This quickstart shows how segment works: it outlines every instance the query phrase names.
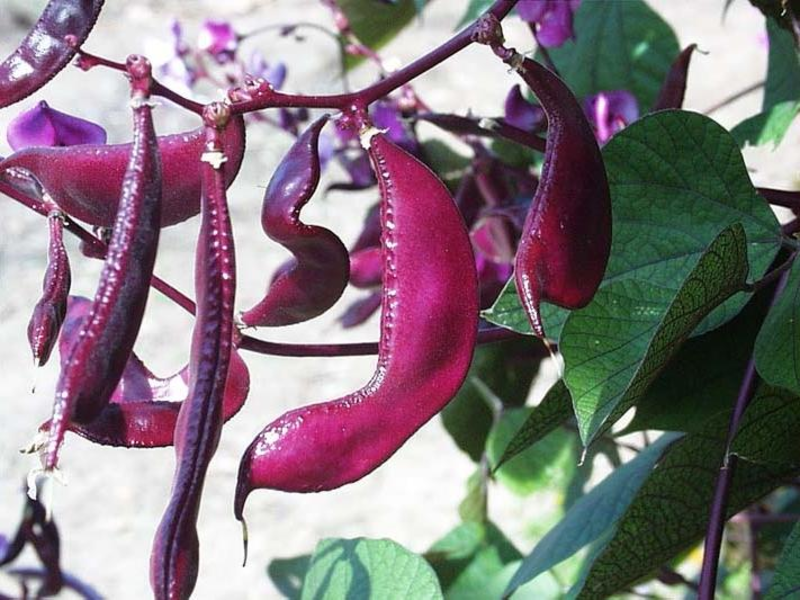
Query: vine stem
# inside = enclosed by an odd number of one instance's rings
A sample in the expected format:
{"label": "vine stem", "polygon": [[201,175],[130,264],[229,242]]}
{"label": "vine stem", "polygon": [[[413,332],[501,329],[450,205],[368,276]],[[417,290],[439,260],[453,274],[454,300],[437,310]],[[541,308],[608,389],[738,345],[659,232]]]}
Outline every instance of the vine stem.
{"label": "vine stem", "polygon": [[[722,464],[717,478],[707,530],[699,586],[698,600],[714,600],[721,545],[726,517],[728,500],[731,483],[739,457],[730,453],[731,447],[743,415],[754,395],[758,381],[753,355],[747,364],[731,418],[729,424]],[[772,298],[773,306],[786,287],[790,270],[788,269],[782,273]]]}
{"label": "vine stem", "polygon": [[762,80],[752,84],[742,89],[723,99],[706,109],[702,112],[707,115],[715,112],[762,88],[764,87],[766,81]]}
{"label": "vine stem", "polygon": [[[335,95],[300,95],[286,94],[270,90],[251,99],[236,102],[231,105],[232,114],[240,114],[268,108],[282,107],[287,108],[314,108],[331,109],[344,111],[356,106],[366,106],[430,70],[473,43],[477,23],[473,23],[446,42],[406,66],[374,84],[355,92]],[[490,14],[500,21],[514,8],[518,0],[498,0],[483,14]]]}

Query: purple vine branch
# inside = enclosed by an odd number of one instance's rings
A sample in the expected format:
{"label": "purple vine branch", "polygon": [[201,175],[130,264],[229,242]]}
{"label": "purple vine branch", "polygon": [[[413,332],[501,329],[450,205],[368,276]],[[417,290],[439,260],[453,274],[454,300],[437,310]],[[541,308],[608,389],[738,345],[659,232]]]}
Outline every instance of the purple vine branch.
{"label": "purple vine branch", "polygon": [[765,81],[763,80],[752,84],[736,92],[705,109],[703,113],[707,115],[715,112],[762,88],[764,87]]}
{"label": "purple vine branch", "polygon": [[[731,482],[738,462],[738,457],[730,453],[731,446],[739,427],[742,418],[754,395],[758,381],[754,359],[752,355],[747,365],[729,424],[722,464],[717,478],[707,530],[699,586],[698,600],[713,600],[716,587],[717,574]],[[782,274],[774,292],[772,302],[773,306],[785,289],[790,271],[786,269]]]}

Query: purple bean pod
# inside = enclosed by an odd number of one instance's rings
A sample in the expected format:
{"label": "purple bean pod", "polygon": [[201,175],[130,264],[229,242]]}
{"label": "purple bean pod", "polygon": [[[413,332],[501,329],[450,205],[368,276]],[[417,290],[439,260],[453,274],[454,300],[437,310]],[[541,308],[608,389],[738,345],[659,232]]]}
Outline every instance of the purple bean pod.
{"label": "purple bean pod", "polygon": [[381,246],[373,246],[351,253],[350,258],[350,283],[355,287],[363,289],[370,289],[380,285],[382,278],[382,267]]}
{"label": "purple bean pod", "polygon": [[338,320],[343,328],[347,329],[355,327],[364,323],[381,307],[382,295],[380,292],[376,291],[351,303]]}
{"label": "purple bean pod", "polygon": [[422,163],[382,135],[370,129],[369,154],[380,185],[383,259],[384,270],[378,363],[373,377],[363,388],[339,399],[290,411],[267,426],[248,447],[240,464],[234,510],[237,519],[242,520],[245,501],[252,489],[266,488],[295,492],[317,492],[334,489],[364,477],[390,458],[412,434],[443,408],[457,392],[469,369],[477,334],[478,288],[473,252],[462,217],[444,184]]}
{"label": "purple bean pod", "polygon": [[87,38],[94,26],[105,0],[50,0],[31,30],[16,49],[0,64],[0,108],[10,105],[30,95],[42,87],[69,63],[79,47]]}
{"label": "purple bean pod", "polygon": [[241,321],[247,326],[283,326],[306,321],[322,314],[335,304],[347,285],[349,274],[348,252],[337,235],[324,227],[303,224],[299,218],[302,207],[310,200],[318,185],[320,174],[318,148],[319,134],[329,118],[325,115],[313,123],[297,140],[276,170],[265,193],[262,210],[262,227],[268,237],[290,250],[294,256],[294,265],[275,278],[261,301],[241,315]]}
{"label": "purple bean pod", "polygon": [[56,210],[48,216],[49,235],[48,263],[43,282],[43,294],[35,306],[27,329],[27,333],[35,365],[40,366],[45,365],[58,338],[59,331],[66,315],[67,303],[71,282],[71,275],[68,255],[63,242],[63,217]]}
{"label": "purple bean pod", "polygon": [[668,109],[679,109],[683,107],[688,75],[688,71],[693,52],[697,49],[697,44],[691,44],[684,49],[678,56],[672,64],[656,100],[650,112]]}
{"label": "purple bean pod", "polygon": [[177,461],[170,500],[155,537],[150,564],[150,581],[156,600],[189,598],[195,585],[198,571],[199,547],[196,525],[206,471],[219,442],[223,418],[223,400],[232,350],[234,330],[235,268],[233,239],[225,192],[225,148],[220,130],[228,121],[230,108],[220,103],[207,106],[205,113],[207,140],[201,169],[202,181],[202,220],[196,255],[195,278],[197,313],[191,348],[189,393],[179,412],[174,441]]}
{"label": "purple bean pod", "polygon": [[512,51],[508,51],[505,61],[515,69],[535,93],[545,111],[548,121],[547,145],[539,184],[527,215],[515,260],[515,277],[518,293],[534,333],[541,338],[545,336],[539,312],[539,302],[545,301],[570,309],[582,308],[591,301],[604,275],[610,252],[612,233],[610,192],[603,160],[593,132],[580,105],[565,83],[545,67]]}
{"label": "purple bean pod", "polygon": [[[21,150],[0,161],[0,173],[18,170],[32,174],[60,208],[69,215],[94,226],[111,227],[114,223],[118,208],[119,196],[131,152],[132,143],[118,144],[85,144],[67,147],[32,147]],[[161,158],[163,183],[161,221],[161,227],[174,225],[197,215],[200,210],[200,174],[199,159],[204,147],[204,130],[201,128],[188,132],[157,137]],[[235,117],[225,135],[226,147],[230,148],[230,160],[226,173],[226,185],[230,185],[236,177],[244,155],[245,145],[245,130],[243,117]]]}
{"label": "purple bean pod", "polygon": [[149,100],[150,63],[142,57],[133,55],[126,61],[132,81],[132,101],[134,124],[134,137],[128,164],[121,189],[117,218],[91,311],[83,324],[58,381],[44,463],[46,469],[55,469],[65,433],[71,422],[88,423],[100,414],[109,401],[122,375],[136,339],[145,310],[160,232],[161,198],[161,167]]}

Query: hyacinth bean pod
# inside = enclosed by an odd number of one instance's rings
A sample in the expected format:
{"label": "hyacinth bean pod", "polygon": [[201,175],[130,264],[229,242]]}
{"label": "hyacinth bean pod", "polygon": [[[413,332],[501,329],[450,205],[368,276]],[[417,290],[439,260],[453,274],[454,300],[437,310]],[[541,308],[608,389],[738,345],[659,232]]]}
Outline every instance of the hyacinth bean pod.
{"label": "hyacinth bean pod", "polygon": [[691,44],[684,49],[678,56],[672,64],[663,84],[658,96],[651,110],[652,113],[659,110],[674,109],[679,109],[683,107],[688,75],[688,71],[693,53],[697,48],[697,44]]}
{"label": "hyacinth bean pod", "polygon": [[128,164],[121,188],[118,213],[91,311],[84,322],[59,378],[45,453],[45,469],[53,469],[57,464],[59,450],[70,422],[87,423],[97,417],[108,403],[121,377],[135,342],[145,310],[160,231],[161,201],[161,167],[149,100],[150,65],[146,58],[134,55],[128,58],[127,65],[132,82],[132,106],[134,125],[134,136]]}
{"label": "hyacinth bean pod", "polygon": [[66,315],[67,303],[71,282],[71,275],[68,255],[63,242],[63,218],[55,211],[48,216],[49,235],[48,256],[48,263],[43,282],[43,294],[35,306],[27,329],[27,333],[35,365],[40,366],[45,365],[58,338],[59,331]]}
{"label": "hyacinth bean pod", "polygon": [[372,379],[361,389],[340,399],[292,410],[268,425],[248,447],[240,464],[234,508],[236,518],[242,520],[245,501],[252,489],[267,488],[295,492],[316,492],[333,489],[355,481],[376,469],[398,450],[409,437],[446,405],[462,384],[471,361],[477,333],[478,289],[474,258],[466,227],[445,185],[423,164],[373,129],[368,151],[380,186],[383,259],[384,270],[378,363]]}
{"label": "hyacinth bean pod", "polygon": [[[188,365],[173,375],[165,378],[159,377],[152,373],[135,354],[131,353],[122,376],[108,404],[96,418],[90,422],[83,424],[73,422],[69,424],[69,430],[92,442],[102,445],[132,448],[151,448],[172,446],[177,418],[181,405],[187,396],[190,374]],[[237,351],[233,349],[223,401],[223,418],[226,422],[241,410],[249,392],[250,379],[248,368]],[[67,314],[59,341],[62,363],[66,361],[72,346],[75,342],[82,323],[91,310],[91,300],[74,296],[69,299]],[[50,423],[46,423],[40,428],[46,431]]]}
{"label": "hyacinth bean pod", "polygon": [[156,600],[188,599],[195,585],[198,571],[199,547],[196,524],[206,472],[219,441],[223,418],[223,401],[231,356],[234,325],[235,270],[233,237],[225,193],[226,169],[224,137],[219,130],[228,122],[229,108],[216,102],[205,109],[207,139],[201,167],[202,183],[202,222],[198,241],[195,268],[197,311],[191,346],[189,392],[186,400],[181,406],[175,430],[174,442],[177,461],[170,500],[157,531],[151,555],[150,580]]}
{"label": "hyacinth bean pod", "polygon": [[370,289],[380,285],[382,277],[382,269],[381,246],[374,246],[365,248],[350,254],[350,283],[355,287],[363,289]]}
{"label": "hyacinth bean pod", "polygon": [[276,170],[265,193],[262,209],[262,228],[269,237],[291,251],[294,256],[292,264],[286,267],[273,279],[263,300],[241,315],[241,321],[248,326],[282,326],[302,322],[320,315],[334,305],[346,287],[349,275],[349,260],[347,251],[340,239],[328,229],[302,223],[299,218],[303,206],[309,201],[317,187],[320,175],[320,161],[318,153],[319,134],[329,118],[327,114],[314,122],[295,142]]}
{"label": "hyacinth bean pod", "polygon": [[70,62],[79,47],[86,39],[94,26],[105,0],[50,0],[31,30],[16,49],[0,65],[0,108],[10,105],[30,95],[42,87]]}
{"label": "hyacinth bean pod", "polygon": [[369,294],[352,302],[338,319],[342,327],[346,329],[353,328],[364,323],[380,308],[382,300],[382,294],[377,291]]}
{"label": "hyacinth bean pod", "polygon": [[539,312],[540,301],[545,301],[570,309],[582,308],[591,301],[604,275],[610,252],[612,232],[610,192],[602,156],[591,127],[579,103],[564,82],[549,70],[536,62],[511,51],[505,59],[522,77],[537,97],[546,114],[548,122],[547,144],[539,183],[526,218],[515,260],[515,279],[519,296],[535,334],[543,338],[545,334]]}
{"label": "hyacinth bean pod", "polygon": [[[117,213],[120,189],[125,175],[132,145],[126,144],[86,144],[67,147],[34,147],[21,150],[0,161],[0,171],[20,169],[33,175],[57,205],[69,215],[95,226],[112,227]],[[161,156],[163,184],[161,226],[169,226],[182,222],[198,214],[200,210],[200,185],[199,160],[204,144],[203,128],[189,132],[158,137],[158,145]],[[244,119],[237,117],[226,131],[226,147],[231,149],[226,181],[229,186],[235,178],[244,155],[245,143]]]}

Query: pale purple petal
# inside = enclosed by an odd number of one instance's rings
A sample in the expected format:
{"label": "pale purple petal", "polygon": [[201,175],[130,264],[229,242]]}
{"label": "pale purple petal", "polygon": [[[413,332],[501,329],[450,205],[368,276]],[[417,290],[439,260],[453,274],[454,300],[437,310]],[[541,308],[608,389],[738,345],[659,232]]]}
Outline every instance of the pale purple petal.
{"label": "pale purple petal", "polygon": [[227,21],[206,19],[204,22],[198,36],[198,47],[219,59],[231,56],[236,50],[238,46],[238,37],[231,24]]}
{"label": "pale purple petal", "polygon": [[542,46],[550,48],[560,46],[568,40],[574,37],[573,22],[573,10],[567,0],[561,0],[553,3],[553,9],[546,13],[542,20],[538,22],[537,33],[537,37]]}
{"label": "pale purple petal", "polygon": [[37,105],[30,109],[21,113],[11,121],[8,127],[7,136],[8,143],[15,151],[34,146],[69,146],[83,144],[106,144],[107,134],[101,126],[91,122],[59,111],[52,108],[44,101],[40,101]]}
{"label": "pale purple petal", "polygon": [[616,133],[639,118],[639,107],[635,96],[626,90],[603,92],[587,97],[584,103],[584,110],[593,126],[599,143],[604,144]]}

